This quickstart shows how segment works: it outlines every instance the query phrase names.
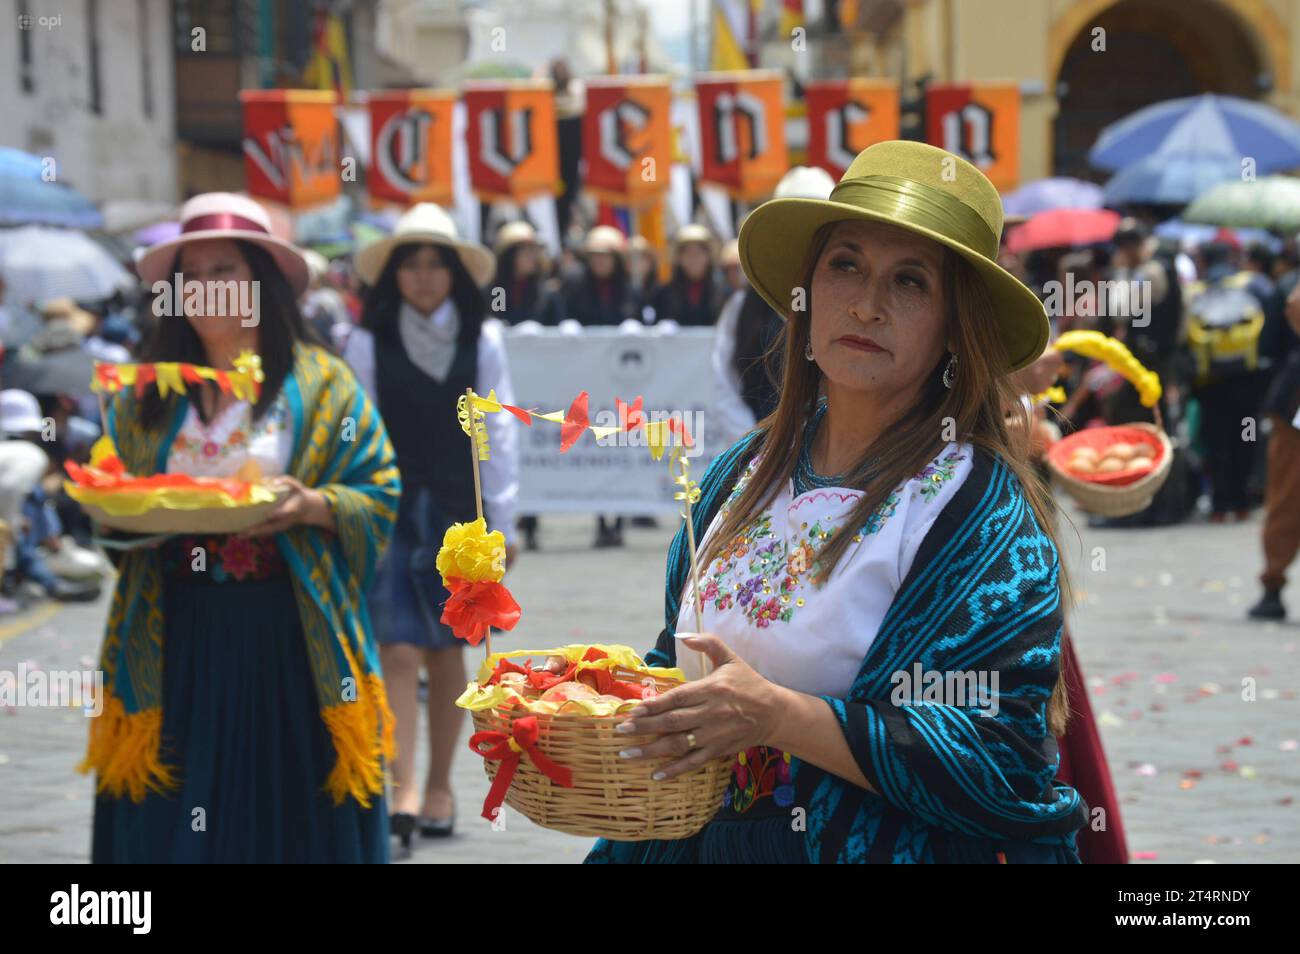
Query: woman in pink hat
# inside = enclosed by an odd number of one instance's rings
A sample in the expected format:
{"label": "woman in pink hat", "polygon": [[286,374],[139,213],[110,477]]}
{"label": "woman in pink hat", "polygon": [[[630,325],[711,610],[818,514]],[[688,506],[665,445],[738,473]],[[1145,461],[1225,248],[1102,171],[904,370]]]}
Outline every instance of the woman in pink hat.
{"label": "woman in pink hat", "polygon": [[115,396],[107,415],[108,433],[131,474],[179,473],[215,477],[258,474],[286,491],[266,521],[244,534],[183,535],[127,551],[122,558],[100,662],[106,677],[103,712],[91,721],[88,751],[81,768],[97,775],[92,857],[95,862],[384,862],[389,859],[383,777],[393,750],[392,724],[364,592],[387,544],[401,489],[392,449],[380,416],[345,365],[311,339],[295,301],[307,283],[308,268],[299,249],[272,234],[266,212],[242,196],[214,192],[193,198],[182,207],[180,235],[150,247],[138,261],[139,274],[154,292],[155,325],[142,353],[146,362],[186,362],[228,371],[242,351],[259,354],[265,379],[252,403],[214,386],[191,382],[184,393],[126,389]]}

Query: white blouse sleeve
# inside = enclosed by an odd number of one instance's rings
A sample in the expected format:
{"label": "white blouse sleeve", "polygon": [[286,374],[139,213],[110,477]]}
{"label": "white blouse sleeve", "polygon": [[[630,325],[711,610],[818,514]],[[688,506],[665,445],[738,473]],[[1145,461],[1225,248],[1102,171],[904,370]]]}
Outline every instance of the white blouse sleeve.
{"label": "white blouse sleeve", "polygon": [[729,446],[754,427],[756,420],[751,410],[742,397],[741,379],[733,364],[739,315],[746,294],[742,289],[731,296],[720,311],[717,323],[712,358],[714,382],[714,402],[722,431],[719,446]]}
{"label": "white blouse sleeve", "polygon": [[[480,464],[485,513],[490,530],[501,530],[509,544],[515,536],[514,522],[518,490],[518,423],[512,414],[503,412],[485,416],[491,457]],[[494,389],[497,399],[505,404],[516,404],[500,321],[489,320],[484,323],[479,343],[476,392],[485,397]]]}
{"label": "white blouse sleeve", "polygon": [[375,385],[375,365],[373,336],[368,330],[355,326],[348,336],[342,354],[343,360],[349,365],[373,404],[378,407],[378,400]]}
{"label": "white blouse sleeve", "polygon": [[932,527],[939,514],[960,488],[973,469],[974,449],[970,444],[951,442],[931,463],[924,473],[911,478],[905,486],[906,512],[901,545],[899,552],[898,582],[905,581],[920,545]]}

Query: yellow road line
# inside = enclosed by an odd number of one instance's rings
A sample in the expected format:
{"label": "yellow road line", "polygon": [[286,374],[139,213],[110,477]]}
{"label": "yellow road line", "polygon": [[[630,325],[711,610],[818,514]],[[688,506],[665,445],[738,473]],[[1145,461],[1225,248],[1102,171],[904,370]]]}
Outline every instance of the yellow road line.
{"label": "yellow road line", "polygon": [[29,615],[6,625],[0,627],[0,644],[18,636],[46,622],[55,616],[61,611],[62,607],[53,603],[47,603],[40,606]]}

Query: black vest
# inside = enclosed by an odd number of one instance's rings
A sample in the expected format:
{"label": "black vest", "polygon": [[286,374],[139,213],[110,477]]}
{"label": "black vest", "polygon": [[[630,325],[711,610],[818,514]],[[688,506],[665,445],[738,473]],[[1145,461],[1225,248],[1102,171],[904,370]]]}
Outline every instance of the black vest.
{"label": "black vest", "polygon": [[467,345],[460,342],[446,378],[440,383],[412,363],[395,329],[390,340],[379,334],[374,335],[375,377],[378,405],[394,448],[403,483],[404,495],[419,488],[428,488],[436,501],[449,517],[459,520],[474,519],[474,484],[469,439],[461,429],[457,417],[457,399],[477,383],[478,339]]}

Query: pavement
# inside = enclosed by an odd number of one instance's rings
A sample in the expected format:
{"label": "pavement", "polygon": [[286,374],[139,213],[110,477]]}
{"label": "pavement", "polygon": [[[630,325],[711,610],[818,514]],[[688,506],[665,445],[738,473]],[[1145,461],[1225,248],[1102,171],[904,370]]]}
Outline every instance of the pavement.
{"label": "pavement", "polygon": [[[1210,525],[1199,520],[1164,529],[1094,529],[1072,508],[1062,534],[1065,563],[1072,569],[1077,601],[1070,623],[1118,791],[1131,854],[1136,863],[1268,863],[1300,861],[1300,749],[1300,622],[1252,623],[1244,615],[1258,594],[1260,515],[1234,525]],[[519,628],[496,645],[549,647],[577,641],[624,643],[644,652],[662,627],[664,560],[676,518],[660,517],[658,528],[628,528],[625,548],[593,550],[595,517],[543,516],[540,553],[523,553],[509,578],[512,591],[526,612]],[[81,709],[64,706],[0,708],[0,862],[86,862],[90,842],[91,781],[74,771],[84,746],[86,724]],[[459,812],[454,837],[418,844],[411,863],[580,862],[592,842],[540,828],[511,810],[497,830],[478,816],[487,785],[480,760],[461,743],[453,769]],[[107,594],[97,604],[46,605],[0,620],[0,671],[16,672],[21,662],[47,670],[93,670],[107,610]],[[480,663],[482,647],[464,651],[468,669]],[[428,750],[422,728],[418,769],[421,777]],[[1300,596],[1291,593],[1293,615],[1300,620]]]}

